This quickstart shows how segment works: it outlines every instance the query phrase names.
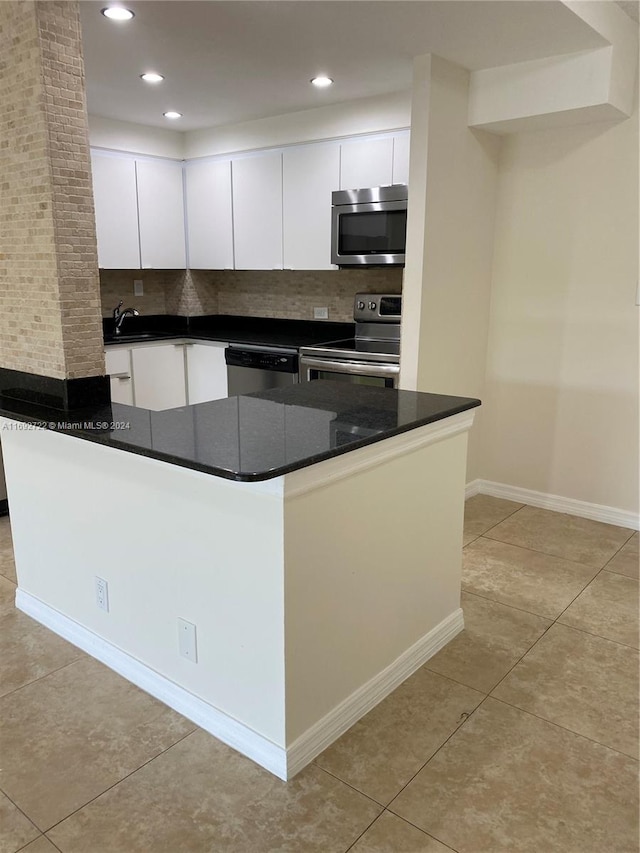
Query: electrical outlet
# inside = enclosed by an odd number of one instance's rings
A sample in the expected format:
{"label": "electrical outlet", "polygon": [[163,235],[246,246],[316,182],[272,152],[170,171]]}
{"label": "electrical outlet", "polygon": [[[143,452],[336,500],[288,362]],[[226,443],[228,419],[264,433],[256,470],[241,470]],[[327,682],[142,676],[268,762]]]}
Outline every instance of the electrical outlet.
{"label": "electrical outlet", "polygon": [[181,618],[178,618],[179,652],[181,656],[197,664],[196,625]]}
{"label": "electrical outlet", "polygon": [[95,585],[96,601],[98,608],[106,612],[109,612],[109,607],[108,584],[106,580],[96,576],[95,579]]}
{"label": "electrical outlet", "polygon": [[133,280],[134,288],[134,296],[138,297],[142,297],[144,292],[143,285],[143,280]]}
{"label": "electrical outlet", "polygon": [[319,320],[324,319],[328,319],[329,315],[328,307],[314,307],[313,311],[314,319]]}

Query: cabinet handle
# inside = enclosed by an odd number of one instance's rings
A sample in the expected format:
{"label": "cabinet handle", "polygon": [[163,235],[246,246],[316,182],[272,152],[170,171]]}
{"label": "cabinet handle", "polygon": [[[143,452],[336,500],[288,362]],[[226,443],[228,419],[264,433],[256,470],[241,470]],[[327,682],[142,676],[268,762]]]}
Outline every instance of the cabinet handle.
{"label": "cabinet handle", "polygon": [[127,380],[131,378],[130,374],[124,373],[116,373],[110,375],[112,379]]}

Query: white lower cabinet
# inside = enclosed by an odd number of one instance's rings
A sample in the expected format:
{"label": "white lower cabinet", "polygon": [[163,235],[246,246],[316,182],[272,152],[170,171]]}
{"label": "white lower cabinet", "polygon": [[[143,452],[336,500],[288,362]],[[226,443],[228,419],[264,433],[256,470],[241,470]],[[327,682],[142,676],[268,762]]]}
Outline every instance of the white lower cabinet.
{"label": "white lower cabinet", "polygon": [[225,356],[226,343],[213,342],[205,344],[189,344],[185,345],[187,380],[187,396],[189,404],[193,404],[226,398],[228,394],[227,371]]}
{"label": "white lower cabinet", "polygon": [[131,352],[134,382],[135,406],[153,410],[160,410],[180,407],[186,405],[186,394],[184,344],[170,344],[134,347]]}
{"label": "white lower cabinet", "polygon": [[225,356],[226,342],[181,342],[127,347],[109,348],[105,350],[106,369],[111,379],[111,402],[126,404],[157,411],[226,398],[228,394],[227,371]]}
{"label": "white lower cabinet", "polygon": [[131,351],[128,349],[109,349],[105,351],[106,372],[110,375],[111,395],[112,402],[133,405],[134,402],[132,372],[131,367]]}

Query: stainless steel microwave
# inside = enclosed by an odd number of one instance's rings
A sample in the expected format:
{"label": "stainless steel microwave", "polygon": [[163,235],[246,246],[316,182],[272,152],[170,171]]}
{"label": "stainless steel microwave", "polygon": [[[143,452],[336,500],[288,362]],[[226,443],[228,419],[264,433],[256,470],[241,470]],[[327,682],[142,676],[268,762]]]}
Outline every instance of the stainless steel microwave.
{"label": "stainless steel microwave", "polygon": [[341,266],[377,265],[405,265],[405,255],[408,189],[406,184],[397,184],[373,188],[337,191],[332,193],[332,263]]}

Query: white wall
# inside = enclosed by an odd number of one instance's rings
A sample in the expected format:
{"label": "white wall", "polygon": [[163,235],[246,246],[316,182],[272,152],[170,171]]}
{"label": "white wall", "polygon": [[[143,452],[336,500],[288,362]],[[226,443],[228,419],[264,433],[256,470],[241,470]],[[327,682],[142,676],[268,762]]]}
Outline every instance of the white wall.
{"label": "white wall", "polygon": [[232,125],[187,132],[151,127],[89,115],[90,146],[146,155],[188,159],[361,134],[367,134],[410,127],[411,91],[381,95]]}
{"label": "white wall", "polygon": [[[284,746],[285,731],[282,500],[275,493],[278,480],[263,484],[238,483],[46,430],[17,428],[2,431],[19,589],[31,595],[272,742]],[[194,664],[178,655],[178,617],[197,625],[198,664]],[[96,608],[95,575],[109,583],[109,614]]]}
{"label": "white wall", "polygon": [[638,26],[616,3],[593,0],[564,0],[566,6],[602,37],[602,47],[478,70],[472,72],[469,123],[499,133],[515,133],[601,121],[612,121],[630,116],[633,112],[637,76]]}
{"label": "white wall", "polygon": [[192,158],[320,140],[406,128],[410,125],[411,92],[407,91],[349,101],[342,103],[238,124],[195,131],[185,133],[185,158]]}
{"label": "white wall", "polygon": [[[394,662],[458,612],[460,604],[461,553],[467,432],[445,436],[429,445],[339,478],[357,458],[373,458],[395,439],[287,475],[285,485],[285,636],[288,745],[306,732]],[[423,436],[444,426],[453,419],[422,428]],[[305,480],[315,478],[322,485],[305,492]],[[399,443],[420,434],[412,431],[394,440]]]}
{"label": "white wall", "polygon": [[609,100],[611,104],[628,116],[632,115],[637,98],[638,48],[638,25],[614,2],[595,2],[591,0],[563,0],[565,4],[575,14],[606,39],[613,47],[610,81]]}
{"label": "white wall", "polygon": [[500,170],[486,397],[482,427],[482,478],[634,512],[638,510],[638,314],[635,299],[638,276],[638,109],[632,119],[613,124],[599,124],[516,135],[505,140]]}
{"label": "white wall", "polygon": [[[482,131],[467,128],[469,72],[434,55],[416,60],[414,76],[407,255],[403,288],[404,293],[401,357],[401,388],[483,398],[490,301],[494,219],[500,139]],[[479,434],[477,425],[472,429],[469,444],[468,481],[479,476]],[[480,424],[484,414],[480,410],[477,420]]]}
{"label": "white wall", "polygon": [[509,133],[623,118],[624,114],[610,99],[613,58],[613,48],[609,46],[594,50],[562,56],[557,56],[472,72],[469,109],[469,125],[483,128],[498,133]]}
{"label": "white wall", "polygon": [[88,116],[90,145],[96,147],[147,155],[179,159],[183,159],[184,134],[178,131],[147,126],[95,116]]}

